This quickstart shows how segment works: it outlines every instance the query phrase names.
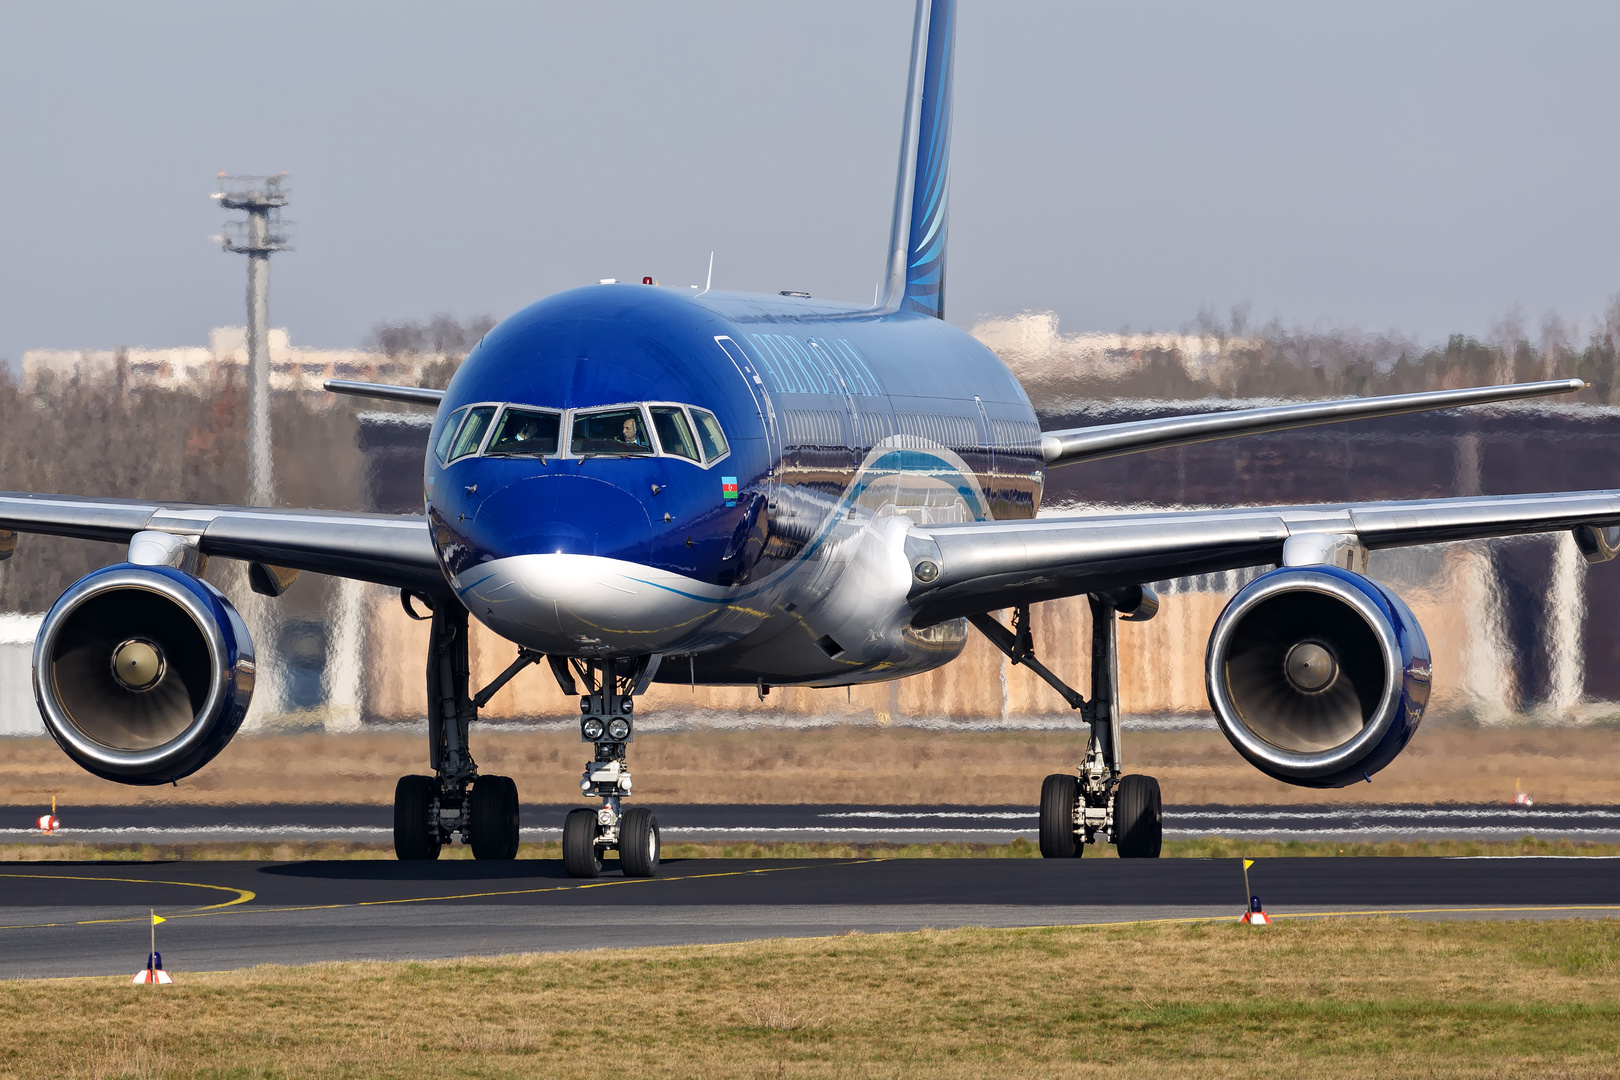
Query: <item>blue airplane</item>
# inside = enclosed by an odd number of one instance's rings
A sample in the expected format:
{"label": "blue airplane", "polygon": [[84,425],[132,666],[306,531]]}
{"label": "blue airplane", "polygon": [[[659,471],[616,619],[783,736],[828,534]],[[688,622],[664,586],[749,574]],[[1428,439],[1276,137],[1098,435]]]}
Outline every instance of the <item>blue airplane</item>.
{"label": "blue airplane", "polygon": [[[567,815],[562,852],[570,875],[595,877],[612,848],[629,876],[657,873],[660,831],[650,809],[629,808],[636,699],[652,682],[831,687],[902,678],[951,662],[974,630],[1050,684],[1090,727],[1084,764],[1046,779],[1040,797],[1041,853],[1070,858],[1103,841],[1130,857],[1157,857],[1161,840],[1159,783],[1122,769],[1115,620],[1152,618],[1159,602],[1146,582],[1225,569],[1274,566],[1233,598],[1213,629],[1206,667],[1210,706],[1236,750],[1265,774],[1304,787],[1337,787],[1370,777],[1403,750],[1421,722],[1432,674],[1425,635],[1400,597],[1365,573],[1369,549],[1567,529],[1592,563],[1620,553],[1620,491],[1364,504],[1038,517],[1045,469],[1210,439],[1580,390],[1573,380],[1284,406],[1043,432],[1021,384],[987,347],[943,321],[956,2],[920,0],[916,14],[901,160],[883,294],[874,306],[616,282],[574,289],[535,303],[496,326],[469,355],[445,391],[332,381],[327,389],[435,407],[424,471],[425,514],[401,516],[0,493],[0,558],[24,531],[128,544],[127,558],[69,586],[41,624],[33,680],[45,724],[71,759],[95,775],[126,784],[169,784],[203,767],[237,732],[253,694],[254,650],[242,618],[201,573],[208,557],[246,561],[255,591],[279,596],[304,569],[397,587],[407,614],[432,621],[427,673],[430,775],[402,777],[395,793],[395,846],[400,859],[432,859],[458,835],[479,858],[512,859],[518,847],[518,793],[511,779],[478,772],[468,741],[480,707],[520,669],[544,661],[565,693],[579,696],[581,740],[593,747],[580,792],[600,804]],[[1087,594],[1092,616],[1090,693],[1068,687],[1032,649],[1031,605]],[[469,683],[468,619],[475,619],[517,646],[512,667],[476,693]]]}

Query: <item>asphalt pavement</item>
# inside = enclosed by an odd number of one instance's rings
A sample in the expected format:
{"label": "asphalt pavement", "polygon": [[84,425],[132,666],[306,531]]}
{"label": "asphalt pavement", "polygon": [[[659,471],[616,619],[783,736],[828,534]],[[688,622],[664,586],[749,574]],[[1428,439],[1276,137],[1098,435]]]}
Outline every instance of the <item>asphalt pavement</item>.
{"label": "asphalt pavement", "polygon": [[[1620,843],[1620,806],[1413,805],[1171,806],[1164,807],[1165,836],[1171,840],[1215,835],[1267,839],[1364,840],[1439,839],[1515,840],[1527,835]],[[1018,836],[1034,839],[1037,830],[1034,806],[688,805],[653,805],[666,841],[810,840],[1004,843]],[[383,843],[391,840],[392,812],[390,806],[355,804],[186,805],[157,802],[134,806],[60,806],[58,841],[192,842],[218,840],[351,840]],[[529,805],[522,807],[523,837],[532,840],[559,838],[568,805]],[[48,807],[0,806],[0,840],[39,839],[32,822]]]}
{"label": "asphalt pavement", "polygon": [[[613,862],[598,880],[568,880],[556,860],[405,862],[0,863],[0,970],[13,977],[129,975],[144,962],[150,910],[165,916],[158,947],[175,973],[333,960],[430,958],[608,947],[713,943],[771,937],[910,930],[926,927],[1069,925],[1159,919],[1235,918],[1244,909],[1244,880],[1237,859],[1081,860],[698,860],[667,862],[655,879],[625,879]],[[1274,917],[1395,912],[1423,918],[1612,917],[1620,913],[1620,858],[1384,859],[1334,858],[1260,860],[1250,872],[1251,886]]]}

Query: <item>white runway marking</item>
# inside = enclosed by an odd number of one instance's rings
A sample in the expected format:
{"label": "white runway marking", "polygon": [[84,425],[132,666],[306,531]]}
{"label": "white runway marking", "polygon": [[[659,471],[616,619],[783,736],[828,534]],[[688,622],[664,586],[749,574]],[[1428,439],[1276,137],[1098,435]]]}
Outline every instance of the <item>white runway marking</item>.
{"label": "white runway marking", "polygon": [[[1426,806],[1291,806],[1166,807],[1163,820],[1167,840],[1219,837],[1337,842],[1441,839],[1509,841],[1531,836],[1620,843],[1620,807]],[[1037,811],[1013,806],[975,807],[719,806],[675,804],[656,808],[665,838],[671,841],[872,841],[876,840],[999,843],[1036,836]],[[386,806],[281,806],[89,807],[61,812],[64,821],[53,842],[115,843],[120,842],[175,843],[282,841],[390,843],[393,835]],[[522,837],[532,842],[560,838],[564,806],[525,806]],[[32,826],[34,814],[19,811],[14,827],[0,827],[0,840],[53,843]]]}

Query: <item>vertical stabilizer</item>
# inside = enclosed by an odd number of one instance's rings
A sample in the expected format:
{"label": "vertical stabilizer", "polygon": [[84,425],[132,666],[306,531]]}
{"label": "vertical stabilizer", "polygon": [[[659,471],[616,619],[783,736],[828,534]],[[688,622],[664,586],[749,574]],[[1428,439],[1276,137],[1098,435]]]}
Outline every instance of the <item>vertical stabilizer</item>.
{"label": "vertical stabilizer", "polygon": [[882,305],[885,309],[913,311],[943,317],[956,0],[919,0],[916,19],[887,275]]}

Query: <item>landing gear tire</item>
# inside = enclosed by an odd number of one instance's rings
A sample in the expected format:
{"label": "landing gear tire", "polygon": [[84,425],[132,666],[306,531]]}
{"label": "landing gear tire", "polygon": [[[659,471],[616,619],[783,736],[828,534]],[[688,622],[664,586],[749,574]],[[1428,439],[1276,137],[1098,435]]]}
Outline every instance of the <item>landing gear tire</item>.
{"label": "landing gear tire", "polygon": [[401,777],[397,783],[394,801],[394,842],[398,860],[433,860],[438,858],[441,850],[441,839],[433,816],[438,787],[433,777],[413,775]]}
{"label": "landing gear tire", "polygon": [[597,812],[587,808],[576,808],[568,813],[565,819],[562,842],[564,868],[570,877],[581,878],[593,878],[600,875],[602,868],[602,850],[596,845],[597,831]]}
{"label": "landing gear tire", "polygon": [[619,833],[619,852],[623,871],[626,877],[655,877],[659,866],[661,842],[656,816],[648,809],[639,807],[625,813],[621,821]]}
{"label": "landing gear tire", "polygon": [[1083,854],[1084,845],[1077,843],[1074,822],[1074,812],[1079,800],[1077,777],[1070,774],[1052,774],[1045,779],[1042,789],[1039,823],[1039,847],[1044,858],[1073,858]]}
{"label": "landing gear tire", "polygon": [[1120,858],[1159,858],[1162,844],[1161,799],[1159,783],[1154,777],[1140,775],[1128,775],[1121,778],[1116,792],[1114,813],[1117,853]]}
{"label": "landing gear tire", "polygon": [[481,776],[476,781],[470,794],[470,843],[476,859],[510,860],[516,856],[519,842],[519,806],[515,782],[504,776]]}

